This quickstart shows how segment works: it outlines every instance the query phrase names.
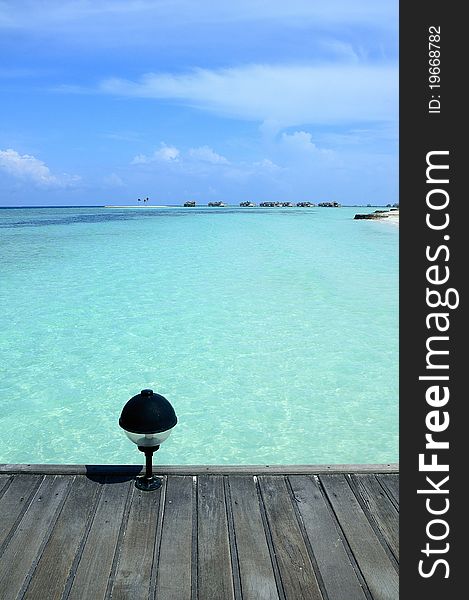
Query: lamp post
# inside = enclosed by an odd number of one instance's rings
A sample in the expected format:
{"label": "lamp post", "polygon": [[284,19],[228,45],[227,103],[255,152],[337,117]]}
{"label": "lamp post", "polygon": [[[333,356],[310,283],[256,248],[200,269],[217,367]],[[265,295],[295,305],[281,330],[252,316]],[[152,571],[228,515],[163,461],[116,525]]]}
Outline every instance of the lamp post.
{"label": "lamp post", "polygon": [[177,423],[177,418],[174,409],[167,399],[149,389],[145,389],[139,394],[132,397],[123,408],[119,421],[120,426],[131,441],[137,445],[139,450],[145,454],[146,462],[145,475],[137,477],[134,485],[139,489],[147,491],[157,489],[161,486],[162,480],[152,475],[152,461],[153,453],[159,449],[160,444],[168,438],[173,428]]}

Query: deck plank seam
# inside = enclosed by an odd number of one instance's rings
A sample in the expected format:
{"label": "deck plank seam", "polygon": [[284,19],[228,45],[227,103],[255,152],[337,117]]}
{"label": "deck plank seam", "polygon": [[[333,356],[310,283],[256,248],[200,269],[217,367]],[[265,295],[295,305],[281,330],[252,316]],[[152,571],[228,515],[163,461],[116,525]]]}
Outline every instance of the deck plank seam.
{"label": "deck plank seam", "polygon": [[329,600],[329,596],[326,589],[314,552],[307,534],[302,515],[300,513],[297,502],[298,502],[291,484],[290,478],[286,475],[286,487],[291,501],[298,525],[304,540],[305,544],[318,585],[321,594],[324,600]]}
{"label": "deck plank seam", "polygon": [[44,480],[46,476],[39,476],[35,485],[28,496],[25,500],[22,509],[18,515],[15,521],[12,525],[9,532],[0,546],[0,557],[2,556],[7,547],[30,506],[41,484]]}
{"label": "deck plank seam", "polygon": [[96,490],[94,498],[87,516],[87,523],[81,540],[72,563],[68,577],[63,590],[61,600],[67,600],[70,594],[73,583],[75,579],[76,573],[85,548],[92,525],[94,521],[97,509],[102,495],[104,491],[105,479],[103,476],[102,480]]}
{"label": "deck plank seam", "polygon": [[313,475],[317,482],[319,489],[323,496],[327,508],[336,527],[337,531],[349,560],[352,566],[363,591],[368,600],[373,600],[373,597],[369,588],[367,582],[350,545],[341,524],[338,516],[335,511],[321,480],[321,476],[317,475]]}
{"label": "deck plank seam", "polygon": [[233,514],[232,507],[231,491],[229,484],[229,476],[223,476],[224,491],[225,497],[225,508],[227,521],[230,552],[231,566],[234,594],[235,600],[242,600],[243,596],[242,591],[242,587],[240,573],[239,560]]}
{"label": "deck plank seam", "polygon": [[386,539],[379,525],[367,505],[357,486],[349,473],[344,477],[358,502],[377,538],[384,550],[394,567],[397,573],[399,573],[399,564]]}
{"label": "deck plank seam", "polygon": [[[399,531],[399,505],[396,501],[381,482],[379,478],[378,478],[376,474],[372,475],[376,481],[377,481],[380,488],[382,489],[385,496],[395,508],[397,513],[398,529]],[[396,560],[398,564],[400,564],[400,560],[398,556],[396,556]]]}
{"label": "deck plank seam", "polygon": [[284,588],[276,556],[275,548],[273,543],[272,534],[268,520],[260,483],[258,476],[254,475],[253,478],[256,488],[261,518],[268,547],[276,585],[279,598],[279,600],[286,600]]}
{"label": "deck plank seam", "polygon": [[5,478],[5,482],[6,481],[3,486],[0,490],[0,501],[1,499],[10,486],[14,477],[14,475],[10,475]]}
{"label": "deck plank seam", "polygon": [[123,544],[122,543],[127,529],[129,516],[135,488],[132,484],[129,483],[129,487],[123,512],[115,549],[107,584],[106,591],[104,597],[105,600],[109,600],[112,596],[112,591],[114,586],[115,578],[120,559]]}
{"label": "deck plank seam", "polygon": [[193,475],[192,480],[192,528],[191,551],[191,600],[198,600],[198,477]]}
{"label": "deck plank seam", "polygon": [[[26,575],[17,597],[19,598],[23,598],[30,583],[46,545],[50,538],[69,495],[76,477],[74,476],[67,481],[67,486],[62,498],[58,506],[39,546],[35,557]],[[61,477],[66,477],[64,476],[54,476],[54,478]],[[31,505],[33,501],[29,504]]]}
{"label": "deck plank seam", "polygon": [[399,507],[399,490],[394,489],[396,486],[391,485],[391,481],[397,483],[397,488],[399,487],[400,475],[399,471],[396,473],[375,473],[375,476],[379,477],[380,481],[382,481],[382,485],[387,489],[389,493],[392,497],[397,505]]}
{"label": "deck plank seam", "polygon": [[377,480],[380,486],[383,490],[384,492],[396,509],[399,514],[399,504],[397,500],[394,495],[388,487],[385,482],[380,479],[375,473],[374,475],[375,479]]}
{"label": "deck plank seam", "polygon": [[168,475],[160,476],[162,480],[162,485],[160,489],[160,494],[158,510],[158,519],[154,546],[150,580],[149,597],[150,598],[156,599],[156,590],[158,582],[158,573],[163,530],[166,504],[166,496],[168,481]]}

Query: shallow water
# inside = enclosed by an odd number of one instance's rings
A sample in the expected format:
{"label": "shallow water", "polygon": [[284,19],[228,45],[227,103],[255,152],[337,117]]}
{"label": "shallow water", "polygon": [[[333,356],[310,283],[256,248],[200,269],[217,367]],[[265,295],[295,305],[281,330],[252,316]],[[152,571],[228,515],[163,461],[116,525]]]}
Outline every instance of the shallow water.
{"label": "shallow water", "polygon": [[352,220],[357,208],[325,209],[139,209],[68,208],[0,210],[0,218],[0,426],[0,462],[65,463],[139,463],[142,457],[116,424],[122,407],[131,395],[150,387],[172,401],[180,422],[155,459],[164,464],[269,464],[390,462],[398,459],[398,228],[388,223]]}

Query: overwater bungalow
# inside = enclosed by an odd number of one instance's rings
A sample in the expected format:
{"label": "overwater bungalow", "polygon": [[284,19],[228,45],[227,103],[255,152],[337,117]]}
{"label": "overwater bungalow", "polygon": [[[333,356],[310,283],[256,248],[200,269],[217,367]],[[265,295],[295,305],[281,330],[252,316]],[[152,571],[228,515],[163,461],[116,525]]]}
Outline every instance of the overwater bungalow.
{"label": "overwater bungalow", "polygon": [[224,202],[218,201],[214,202],[209,202],[208,205],[210,207],[223,207],[227,206],[223,203]]}
{"label": "overwater bungalow", "polygon": [[239,204],[240,207],[253,207],[257,206],[256,203],[249,201],[244,201]]}
{"label": "overwater bungalow", "polygon": [[318,204],[319,207],[341,207],[341,205],[339,203],[335,202],[323,202]]}
{"label": "overwater bungalow", "polygon": [[194,207],[196,206],[196,202],[194,201],[186,201],[183,206],[186,207]]}

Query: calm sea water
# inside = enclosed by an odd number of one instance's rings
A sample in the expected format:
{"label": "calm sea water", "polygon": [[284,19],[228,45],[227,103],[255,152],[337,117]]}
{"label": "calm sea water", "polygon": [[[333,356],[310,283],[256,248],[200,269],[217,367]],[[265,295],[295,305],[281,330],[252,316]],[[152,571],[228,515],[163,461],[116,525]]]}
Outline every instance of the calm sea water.
{"label": "calm sea water", "polygon": [[140,463],[143,457],[117,426],[120,412],[127,399],[144,388],[152,388],[172,401],[180,422],[156,457],[156,463],[175,464],[202,463],[239,464],[357,463],[397,461],[398,420],[398,228],[388,223],[354,221],[355,208],[327,209],[127,209],[72,208],[0,210],[0,462],[65,463]]}

